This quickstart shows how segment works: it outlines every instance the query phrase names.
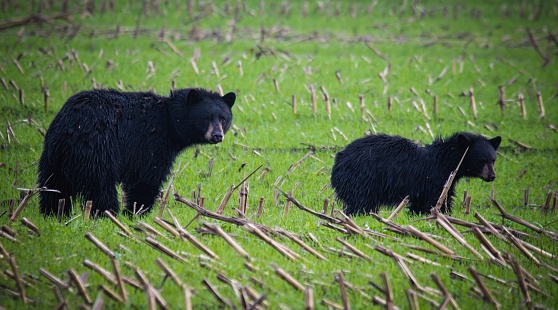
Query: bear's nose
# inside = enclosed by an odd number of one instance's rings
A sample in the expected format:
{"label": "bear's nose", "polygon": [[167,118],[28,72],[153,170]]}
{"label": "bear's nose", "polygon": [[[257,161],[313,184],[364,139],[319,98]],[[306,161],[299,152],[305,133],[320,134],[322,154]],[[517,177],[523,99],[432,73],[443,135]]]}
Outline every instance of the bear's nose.
{"label": "bear's nose", "polygon": [[222,142],[223,139],[223,135],[220,133],[216,133],[212,135],[213,141],[218,142]]}

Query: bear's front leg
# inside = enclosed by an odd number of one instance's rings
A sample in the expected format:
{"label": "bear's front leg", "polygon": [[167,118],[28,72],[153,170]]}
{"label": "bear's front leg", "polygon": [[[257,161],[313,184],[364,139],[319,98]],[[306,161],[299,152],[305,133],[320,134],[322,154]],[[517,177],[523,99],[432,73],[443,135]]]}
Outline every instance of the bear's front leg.
{"label": "bear's front leg", "polygon": [[142,214],[150,211],[159,193],[160,184],[153,185],[142,182],[132,183],[134,184],[125,183],[122,187],[125,194],[125,207],[123,211],[129,215]]}
{"label": "bear's front leg", "polygon": [[92,201],[92,209],[91,214],[95,216],[97,212],[99,216],[103,216],[104,212],[107,210],[111,211],[114,214],[118,214],[119,210],[119,207],[117,191],[115,185],[111,184],[103,183],[98,183],[95,185],[87,187],[86,190],[78,194],[82,195],[84,201]]}

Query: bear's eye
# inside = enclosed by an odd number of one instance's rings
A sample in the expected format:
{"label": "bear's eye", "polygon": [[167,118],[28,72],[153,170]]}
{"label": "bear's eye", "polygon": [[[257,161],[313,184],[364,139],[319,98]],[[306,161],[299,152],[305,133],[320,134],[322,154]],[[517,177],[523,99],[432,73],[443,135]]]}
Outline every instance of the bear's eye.
{"label": "bear's eye", "polygon": [[224,124],[226,120],[224,117],[220,117],[219,120],[220,123]]}

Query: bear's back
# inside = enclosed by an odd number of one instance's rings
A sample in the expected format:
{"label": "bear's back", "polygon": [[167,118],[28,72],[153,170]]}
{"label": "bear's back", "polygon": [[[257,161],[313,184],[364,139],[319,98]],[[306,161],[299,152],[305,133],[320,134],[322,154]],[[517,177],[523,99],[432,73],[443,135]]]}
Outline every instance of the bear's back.
{"label": "bear's back", "polygon": [[95,89],[80,92],[72,96],[67,100],[62,109],[70,109],[74,110],[91,107],[93,106],[98,107],[113,108],[132,107],[143,104],[152,104],[163,101],[164,97],[163,97],[151,92],[122,92],[112,89]]}
{"label": "bear's back", "polygon": [[345,149],[338,153],[339,158],[347,156],[351,157],[356,156],[361,156],[369,158],[370,160],[377,159],[392,159],[405,155],[406,158],[424,155],[425,149],[408,139],[400,136],[392,136],[384,134],[377,134],[375,135],[369,135],[358,139],[349,144]]}

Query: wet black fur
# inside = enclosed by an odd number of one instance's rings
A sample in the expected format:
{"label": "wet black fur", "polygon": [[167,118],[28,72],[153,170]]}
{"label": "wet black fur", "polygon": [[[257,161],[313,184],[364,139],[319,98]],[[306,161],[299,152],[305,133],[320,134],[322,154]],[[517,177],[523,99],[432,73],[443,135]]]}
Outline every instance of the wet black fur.
{"label": "wet black fur", "polygon": [[[233,121],[231,110],[236,98],[234,93],[229,93],[222,97],[217,93],[201,89],[182,89],[174,91],[168,96],[162,96],[149,92],[121,92],[114,90],[93,90],[80,92],[69,98],[52,122],[45,136],[43,152],[40,159],[38,180],[39,186],[59,190],[60,194],[49,192],[40,192],[40,212],[45,215],[56,215],[59,199],[65,199],[65,215],[70,213],[72,200],[78,197],[94,202],[92,212],[109,210],[116,214],[119,210],[116,185],[120,183],[125,194],[126,211],[131,212],[135,201],[137,208],[151,209],[162,185],[169,174],[176,157],[183,150],[191,145],[220,142]],[[205,137],[211,125],[216,128],[211,134],[213,141]]]}
{"label": "wet black fur", "polygon": [[[449,191],[447,207],[442,208],[443,213],[450,211],[455,185],[463,177],[479,177],[486,163],[492,163],[496,158],[496,151],[501,141],[500,136],[489,140],[480,135],[461,132],[444,139],[438,138],[431,144],[423,147],[403,137],[381,134],[367,136],[354,141],[336,155],[331,175],[331,184],[335,191],[336,197],[344,203],[346,214],[367,214],[371,212],[377,212],[382,205],[397,206],[408,194],[410,198],[410,210],[415,213],[428,213],[436,203],[450,174],[457,166],[468,146],[469,149]],[[496,178],[494,173],[491,178]]]}

